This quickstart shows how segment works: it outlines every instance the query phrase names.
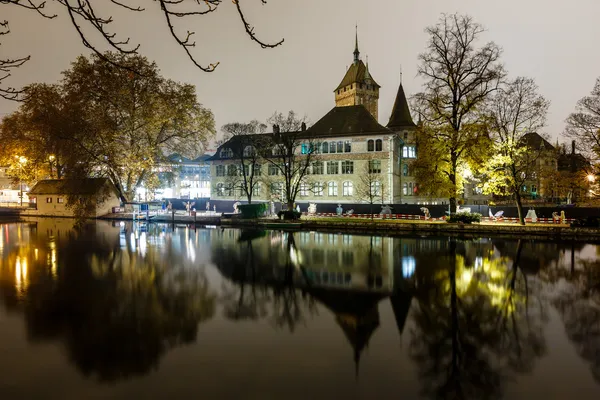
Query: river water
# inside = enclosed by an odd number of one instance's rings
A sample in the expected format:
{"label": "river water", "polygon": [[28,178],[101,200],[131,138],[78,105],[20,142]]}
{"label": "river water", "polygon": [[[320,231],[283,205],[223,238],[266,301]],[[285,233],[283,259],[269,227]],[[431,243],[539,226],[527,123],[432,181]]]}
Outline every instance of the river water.
{"label": "river water", "polygon": [[600,395],[600,245],[595,243],[416,236],[387,237],[326,232],[292,232],[230,229],[98,222],[75,230],[70,220],[39,219],[21,223],[0,223],[0,399],[185,399],[189,398],[308,399],[368,399],[417,398],[598,399]]}

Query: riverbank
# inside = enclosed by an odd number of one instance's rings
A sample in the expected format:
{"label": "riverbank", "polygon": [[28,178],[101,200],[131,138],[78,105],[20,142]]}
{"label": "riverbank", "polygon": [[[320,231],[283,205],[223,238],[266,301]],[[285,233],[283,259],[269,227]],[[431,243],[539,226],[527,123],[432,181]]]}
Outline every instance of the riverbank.
{"label": "riverbank", "polygon": [[[237,216],[215,214],[211,215],[201,214],[194,216],[178,214],[159,214],[151,217],[147,222],[185,224],[203,226],[207,225],[238,228],[280,229],[291,230],[304,230],[330,232],[338,232],[342,231],[350,233],[389,235],[415,234],[420,235],[474,237],[489,236],[511,238],[517,237],[534,239],[539,238],[574,240],[588,240],[600,241],[600,228],[573,228],[566,224],[528,224],[524,226],[514,223],[492,222],[486,222],[471,224],[452,224],[442,221],[406,220],[346,218],[336,217],[305,217],[297,221],[281,221],[276,218],[269,218],[246,220],[242,219]],[[132,221],[133,214],[111,214],[98,219],[112,221]],[[145,215],[141,214],[144,218],[139,221],[145,221]],[[36,218],[27,215],[27,219]],[[6,219],[14,219],[13,215]]]}
{"label": "riverbank", "polygon": [[515,236],[531,238],[546,238],[576,240],[600,240],[600,229],[594,228],[573,228],[565,224],[530,224],[523,226],[518,224],[497,222],[491,223],[459,224],[453,224],[445,222],[432,222],[420,220],[382,220],[331,218],[313,218],[290,222],[286,221],[260,220],[225,219],[221,221],[221,226],[238,227],[258,227],[268,229],[276,229],[279,223],[283,229],[311,230],[328,232],[329,231],[347,231],[351,233],[406,234],[422,234],[478,237],[492,235],[496,237],[514,238]]}

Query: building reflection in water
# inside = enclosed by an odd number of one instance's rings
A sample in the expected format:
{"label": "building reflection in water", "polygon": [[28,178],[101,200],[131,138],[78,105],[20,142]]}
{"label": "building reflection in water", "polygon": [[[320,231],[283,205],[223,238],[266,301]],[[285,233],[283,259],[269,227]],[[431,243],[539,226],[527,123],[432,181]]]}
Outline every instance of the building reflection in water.
{"label": "building reflection in water", "polygon": [[[195,229],[185,226],[99,223],[78,232],[66,221],[40,220],[35,224],[0,225],[0,291],[6,310],[24,315],[30,341],[51,340],[63,343],[71,360],[82,373],[107,381],[142,375],[157,367],[162,356],[171,349],[195,341],[199,327],[216,316],[233,321],[259,321],[292,333],[311,320],[319,309],[327,309],[350,347],[348,360],[354,362],[356,375],[368,344],[386,322],[379,313],[381,305],[390,306],[394,315],[393,328],[408,341],[408,355],[417,370],[425,397],[480,398],[502,397],[506,383],[520,374],[530,373],[548,350],[544,334],[550,306],[558,310],[571,343],[599,382],[600,315],[599,310],[600,266],[594,262],[575,259],[582,246],[574,243],[416,237],[388,237],[316,232],[292,232],[226,229]],[[203,264],[213,264],[223,279],[207,278]],[[547,285],[561,288],[548,294]]]}

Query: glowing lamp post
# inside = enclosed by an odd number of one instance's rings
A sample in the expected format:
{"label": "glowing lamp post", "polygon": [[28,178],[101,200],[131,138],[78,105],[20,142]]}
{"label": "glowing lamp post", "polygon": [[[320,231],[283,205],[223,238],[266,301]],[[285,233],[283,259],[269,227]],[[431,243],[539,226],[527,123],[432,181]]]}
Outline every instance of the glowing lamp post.
{"label": "glowing lamp post", "polygon": [[15,158],[17,159],[19,167],[20,167],[21,174],[19,174],[20,196],[19,194],[20,200],[20,205],[22,208],[23,202],[23,191],[22,174],[24,171],[23,166],[27,161],[26,157],[16,155]]}

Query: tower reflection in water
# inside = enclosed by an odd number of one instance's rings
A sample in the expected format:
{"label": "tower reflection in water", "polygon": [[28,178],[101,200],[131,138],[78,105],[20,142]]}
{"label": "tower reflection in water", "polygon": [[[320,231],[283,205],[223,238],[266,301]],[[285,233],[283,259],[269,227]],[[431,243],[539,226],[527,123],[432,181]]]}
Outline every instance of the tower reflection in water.
{"label": "tower reflection in water", "polygon": [[83,373],[105,382],[143,375],[158,367],[161,358],[171,349],[195,342],[198,330],[214,319],[267,321],[276,328],[295,332],[303,323],[308,325],[318,309],[327,309],[350,345],[349,362],[353,359],[358,375],[360,359],[375,334],[392,322],[380,317],[380,307],[392,307],[395,329],[408,343],[406,350],[420,378],[425,397],[488,398],[502,395],[507,382],[517,375],[533,371],[539,359],[548,351],[544,333],[550,307],[556,309],[579,356],[587,362],[597,380],[600,363],[595,355],[600,345],[600,337],[594,329],[600,327],[598,265],[571,257],[584,246],[573,243],[416,237],[388,237],[316,232],[294,232],[224,229],[196,229],[184,226],[98,223],[82,230],[74,230],[67,221],[40,220],[34,224],[0,224],[0,295],[7,310],[24,316],[30,341],[52,340],[64,344],[70,361]]}

